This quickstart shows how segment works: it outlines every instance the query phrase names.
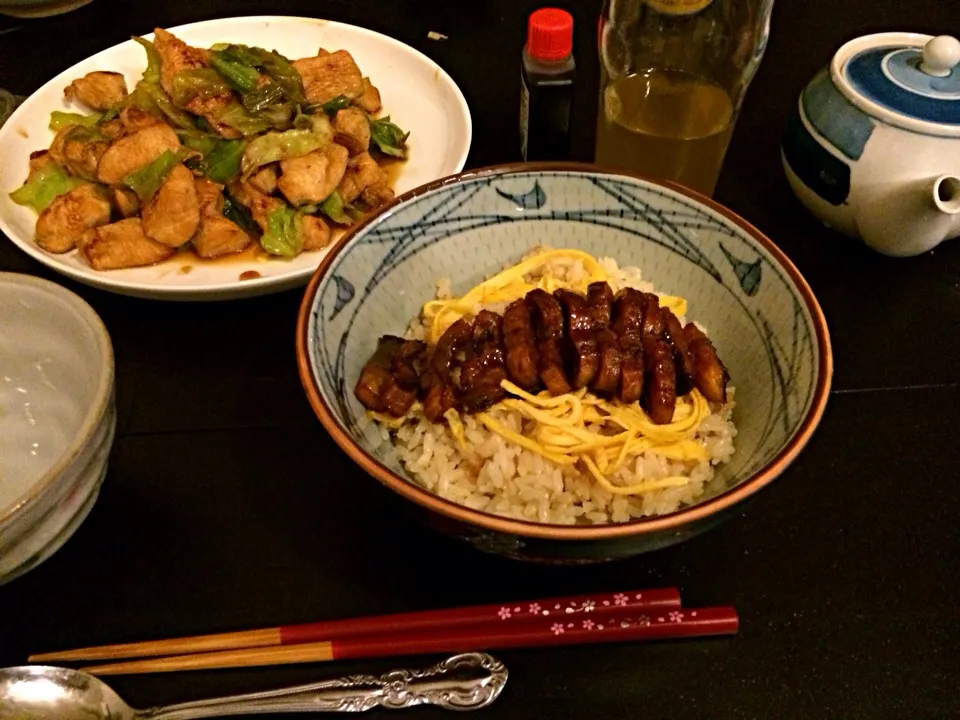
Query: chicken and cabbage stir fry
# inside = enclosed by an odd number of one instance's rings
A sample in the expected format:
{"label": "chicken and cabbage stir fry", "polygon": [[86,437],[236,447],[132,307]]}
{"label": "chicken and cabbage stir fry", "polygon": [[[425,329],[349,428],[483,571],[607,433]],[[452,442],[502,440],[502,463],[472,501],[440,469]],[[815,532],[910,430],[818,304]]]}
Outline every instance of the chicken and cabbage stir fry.
{"label": "chicken and cabbage stir fry", "polygon": [[347,226],[394,197],[385,165],[405,158],[407,134],[381,114],[381,95],[347,50],[319,51],[316,56],[290,61],[275,51],[235,44],[216,45],[208,49],[193,48],[163,29],[156,29],[154,42],[134,37],[145,49],[148,63],[141,80],[129,91],[122,74],[100,70],[75,80],[64,91],[65,97],[89,109],[89,114],[53,112],[49,126],[57,133],[49,149],[32,154],[27,182],[10,196],[39,213],[34,240],[50,253],[77,252],[93,269],[104,270],[153,265],[188,247],[202,259],[239,253],[256,241],[268,255],[288,258],[329,245],[332,228]]}

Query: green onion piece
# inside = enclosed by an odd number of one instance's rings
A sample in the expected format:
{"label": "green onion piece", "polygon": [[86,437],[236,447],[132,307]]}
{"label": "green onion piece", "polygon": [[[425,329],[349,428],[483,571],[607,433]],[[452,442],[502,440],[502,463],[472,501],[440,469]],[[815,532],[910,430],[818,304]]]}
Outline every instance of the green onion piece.
{"label": "green onion piece", "polygon": [[201,154],[204,157],[214,150],[214,149],[220,141],[220,137],[213,134],[199,131],[179,130],[176,133],[182,145]]}
{"label": "green onion piece", "polygon": [[147,83],[159,85],[160,79],[160,68],[161,62],[159,54],[152,42],[137,36],[133,36],[132,39],[144,47],[147,57],[147,65],[142,76],[142,81]]}
{"label": "green onion piece", "polygon": [[236,90],[242,93],[248,93],[256,88],[262,74],[254,67],[239,62],[230,58],[225,51],[210,53],[210,63],[213,69],[217,72]]}
{"label": "green onion piece", "polygon": [[175,166],[183,161],[189,153],[182,148],[174,152],[167,150],[149,164],[125,178],[121,183],[128,187],[136,193],[141,202],[146,202],[159,190],[169,173]]}
{"label": "green onion piece", "polygon": [[[305,95],[301,76],[291,62],[285,57],[275,51],[268,51],[262,48],[236,44],[232,44],[218,51],[218,55],[225,61],[262,71],[278,85],[287,99],[300,104],[305,103]],[[248,92],[254,88],[247,88],[243,92]]]}
{"label": "green onion piece", "polygon": [[190,163],[190,167],[197,170],[213,181],[225,185],[239,175],[241,159],[245,145],[244,140],[227,140],[215,135],[193,131],[180,131],[176,134],[184,146],[200,154],[200,158]]}
{"label": "green onion piece", "polygon": [[87,127],[91,127],[100,123],[103,118],[103,114],[97,113],[87,115],[58,111],[53,111],[50,118],[49,129],[55,132],[72,125],[79,125]]}
{"label": "green onion piece", "polygon": [[241,162],[245,146],[244,140],[220,140],[210,152],[204,155],[204,172],[207,177],[215,182],[225,185],[238,176],[241,168]]}
{"label": "green onion piece", "polygon": [[250,113],[259,113],[274,105],[281,103],[284,99],[284,95],[280,87],[273,80],[269,80],[259,87],[243,95],[243,105]]}
{"label": "green onion piece", "polygon": [[328,114],[333,114],[340,110],[350,106],[350,99],[343,95],[340,95],[320,105],[319,109]]}

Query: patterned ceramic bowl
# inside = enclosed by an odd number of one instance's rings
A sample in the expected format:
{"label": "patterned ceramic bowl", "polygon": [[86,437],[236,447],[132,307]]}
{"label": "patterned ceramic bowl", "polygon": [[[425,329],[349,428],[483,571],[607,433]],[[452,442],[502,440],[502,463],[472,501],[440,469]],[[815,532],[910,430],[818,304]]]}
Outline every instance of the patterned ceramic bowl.
{"label": "patterned ceramic bowl", "polygon": [[12,580],[45,560],[68,540],[92,508],[105,473],[115,431],[114,362],[112,346],[107,330],[93,309],[73,293],[54,283],[26,275],[0,272],[0,478],[0,584]]}
{"label": "patterned ceramic bowl", "polygon": [[[517,558],[559,562],[588,562],[629,556],[680,542],[717,524],[782,473],[808,442],[824,411],[832,375],[832,353],[825,319],[806,281],[773,242],[730,211],[687,190],[601,170],[591,165],[547,165],[496,167],[462,174],[410,192],[359,226],[330,252],[312,279],[301,306],[297,340],[299,368],[309,400],[325,428],[358,465],[421,512],[431,524],[484,550]],[[435,279],[448,276],[459,294],[518,259],[537,244],[580,249],[597,256],[610,256],[622,266],[638,266],[658,290],[687,298],[691,316],[708,328],[736,385],[736,454],[717,473],[725,486],[676,512],[618,524],[561,526],[521,521],[477,511],[428,493],[409,478],[392,447],[371,424],[352,392],[361,370],[383,333],[401,334],[435,291]]]}

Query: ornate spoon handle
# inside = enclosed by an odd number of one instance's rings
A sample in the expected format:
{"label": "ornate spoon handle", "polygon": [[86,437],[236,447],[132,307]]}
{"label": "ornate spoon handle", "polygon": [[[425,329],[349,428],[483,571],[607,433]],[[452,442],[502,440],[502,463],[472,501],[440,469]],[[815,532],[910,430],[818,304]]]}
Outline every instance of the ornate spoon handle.
{"label": "ornate spoon handle", "polygon": [[508,678],[508,672],[504,665],[492,656],[482,653],[467,653],[453,656],[429,668],[417,670],[396,670],[378,677],[370,675],[355,675],[333,680],[283,689],[193,702],[139,711],[136,716],[142,720],[189,720],[197,718],[268,713],[303,712],[363,712],[379,706],[388,709],[398,709],[420,705],[432,705],[451,710],[471,710],[486,707],[499,696]]}

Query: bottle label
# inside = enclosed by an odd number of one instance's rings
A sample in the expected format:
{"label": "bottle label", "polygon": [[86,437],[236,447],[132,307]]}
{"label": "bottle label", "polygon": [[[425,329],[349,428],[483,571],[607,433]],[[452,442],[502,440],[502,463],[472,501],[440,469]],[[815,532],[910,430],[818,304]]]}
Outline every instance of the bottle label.
{"label": "bottle label", "polygon": [[521,75],[520,123],[520,132],[521,154],[522,159],[526,162],[527,156],[529,129],[529,90],[522,74]]}
{"label": "bottle label", "polygon": [[682,15],[693,14],[701,11],[711,4],[713,0],[646,0],[646,4],[660,13],[674,15]]}

